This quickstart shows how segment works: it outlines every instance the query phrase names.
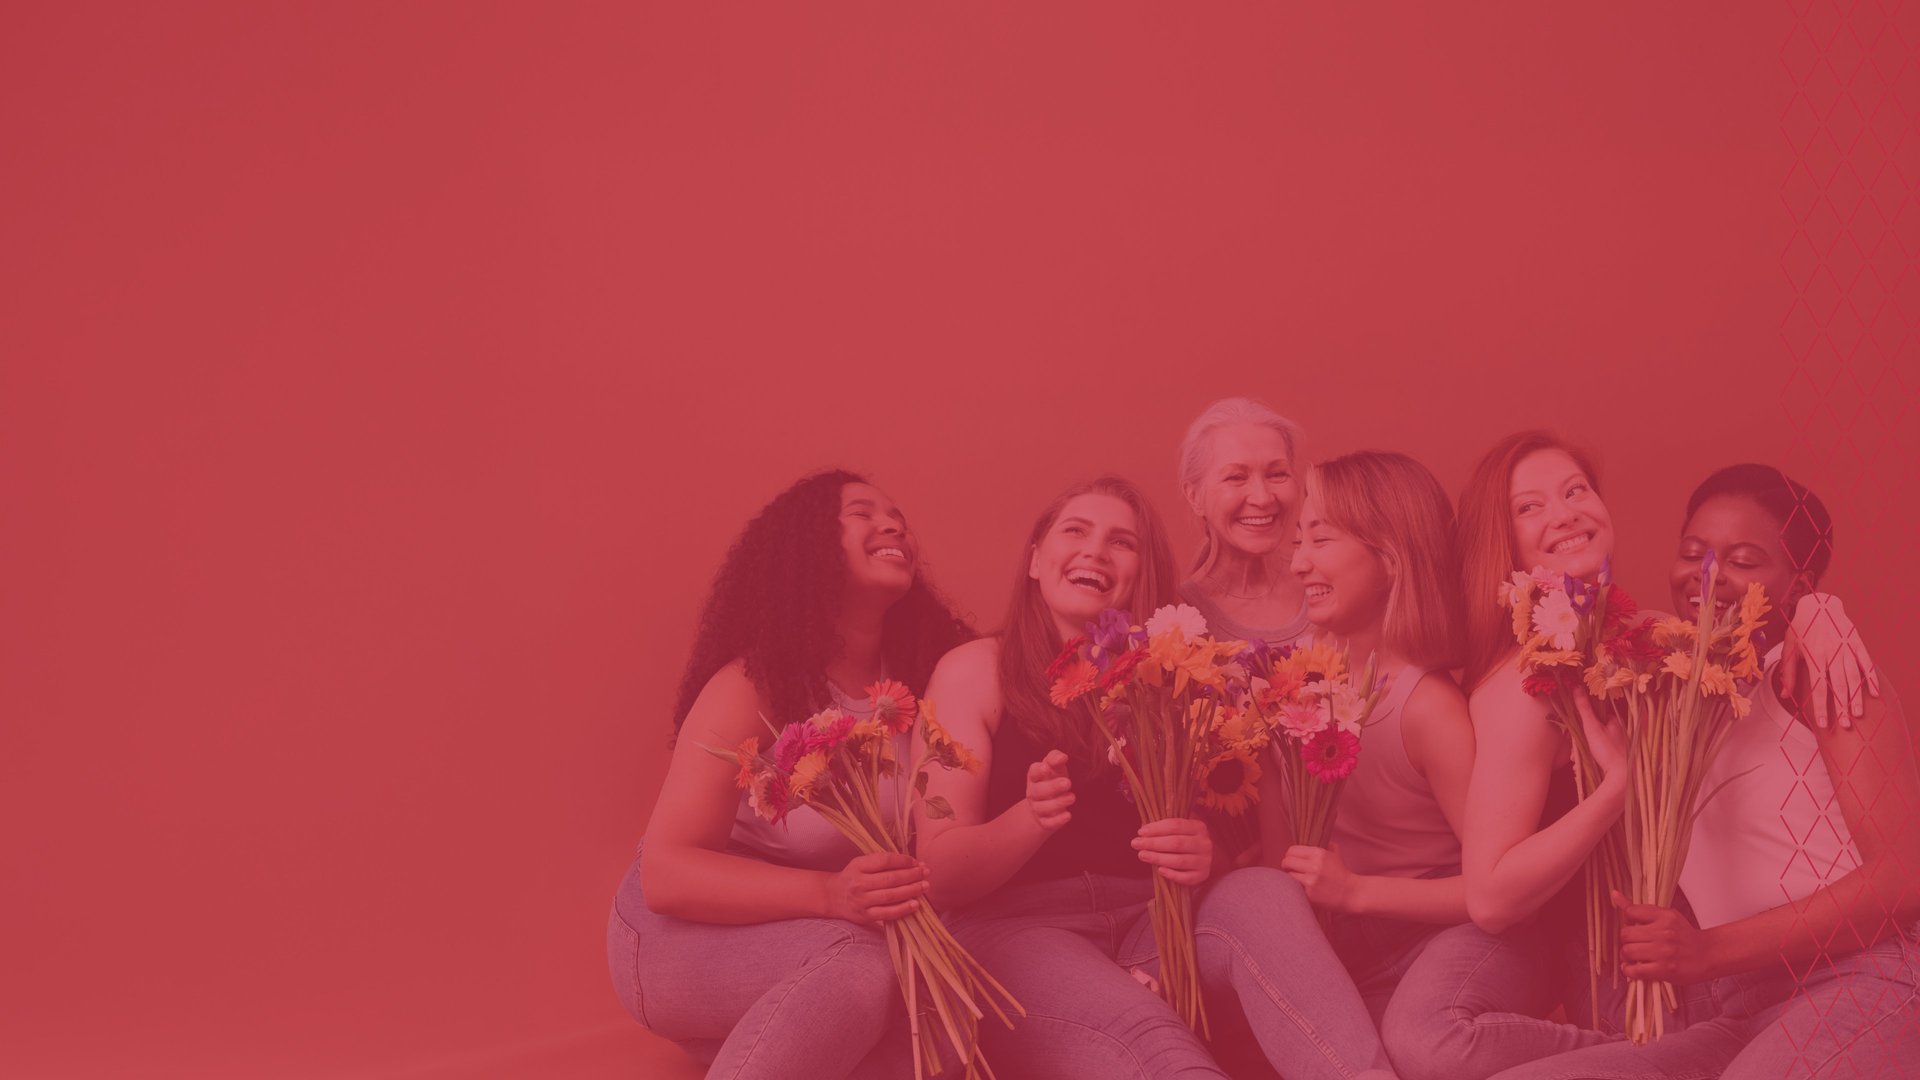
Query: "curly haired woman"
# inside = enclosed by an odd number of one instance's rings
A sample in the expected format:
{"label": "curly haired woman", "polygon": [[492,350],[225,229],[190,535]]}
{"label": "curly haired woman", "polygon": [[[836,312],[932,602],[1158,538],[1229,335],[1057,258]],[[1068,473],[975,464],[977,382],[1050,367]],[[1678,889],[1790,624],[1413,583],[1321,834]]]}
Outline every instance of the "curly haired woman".
{"label": "curly haired woman", "polygon": [[925,868],[905,855],[857,855],[851,844],[814,811],[796,807],[779,827],[763,822],[734,784],[735,767],[703,751],[767,733],[764,718],[785,726],[832,704],[861,716],[871,711],[860,689],[889,678],[922,688],[938,658],[972,633],[919,575],[918,544],[904,516],[886,495],[855,474],[835,470],[806,477],[768,503],[731,547],[706,604],[675,708],[675,747],[641,849],[620,887],[609,922],[609,965],[622,1002],[642,1024],[711,1062],[710,1077],[850,1076],[858,1069],[883,1075],[890,1056],[881,1041],[901,1008],[898,987],[880,924],[914,911],[927,888]]}

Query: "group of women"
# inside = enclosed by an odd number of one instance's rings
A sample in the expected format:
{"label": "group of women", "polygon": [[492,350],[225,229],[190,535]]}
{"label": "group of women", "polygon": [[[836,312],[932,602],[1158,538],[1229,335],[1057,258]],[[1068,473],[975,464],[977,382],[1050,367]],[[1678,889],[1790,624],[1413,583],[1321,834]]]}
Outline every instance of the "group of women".
{"label": "group of women", "polygon": [[[615,989],[637,1020],[710,1062],[710,1077],[899,1077],[912,1074],[903,1006],[881,925],[927,902],[1026,1009],[1011,1029],[984,1023],[987,1056],[1001,1076],[1116,1078],[1220,1076],[1474,1078],[1896,1076],[1919,1061],[1920,780],[1904,718],[1832,597],[1816,590],[1833,551],[1833,527],[1819,499],[1772,467],[1736,465],[1707,477],[1685,506],[1671,580],[1674,613],[1731,603],[1754,581],[1772,598],[1767,669],[1714,767],[1717,795],[1698,813],[1682,887],[1686,910],[1623,905],[1622,970],[1682,988],[1675,1029],[1644,1047],[1623,1038],[1620,1000],[1589,1000],[1580,876],[1588,853],[1622,815],[1629,787],[1623,734],[1602,710],[1585,721],[1605,781],[1576,799],[1567,737],[1525,689],[1499,583],[1534,567],[1593,581],[1609,563],[1615,528],[1587,457],[1544,432],[1512,435],[1485,454],[1455,504],[1427,468],[1401,453],[1360,452],[1305,467],[1291,422],[1249,399],[1226,399],[1195,420],[1179,453],[1179,486],[1206,539],[1182,576],[1156,511],[1132,483],[1110,476],[1071,486],[1042,510],[1021,545],[1005,626],[977,637],[920,575],[918,541],[905,516],[876,486],[843,471],[810,475],[771,501],[732,546],[704,611],[674,713],[678,739],[649,828],[608,920]],[[1389,675],[1326,849],[1292,844],[1270,768],[1251,846],[1198,819],[1140,824],[1088,714],[1049,700],[1046,666],[1104,608],[1129,610],[1137,622],[1170,601],[1197,607],[1216,636],[1282,646],[1330,636]],[[978,772],[933,770],[928,794],[944,796],[953,815],[919,820],[915,856],[863,855],[804,808],[772,827],[750,811],[728,764],[706,753],[832,705],[863,715],[862,686],[903,680],[982,761]],[[1155,992],[1158,964],[1148,909],[1154,873],[1196,887],[1195,950],[1215,1037],[1204,1043]],[[1700,563],[1712,551],[1722,569],[1713,596],[1701,596]]]}

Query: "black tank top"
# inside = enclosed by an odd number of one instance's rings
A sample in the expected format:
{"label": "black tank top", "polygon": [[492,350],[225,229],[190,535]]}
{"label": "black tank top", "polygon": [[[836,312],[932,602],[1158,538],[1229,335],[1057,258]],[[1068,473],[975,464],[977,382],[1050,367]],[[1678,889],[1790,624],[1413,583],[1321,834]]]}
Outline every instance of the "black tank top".
{"label": "black tank top", "polygon": [[[1122,792],[1122,771],[1101,760],[1099,770],[1091,769],[1092,763],[1070,761],[1068,767],[1076,797],[1069,822],[1050,836],[1010,880],[1009,885],[1054,880],[1088,872],[1127,877],[1147,877],[1151,868],[1140,860],[1130,844],[1140,825],[1138,810]],[[1028,768],[1043,757],[1047,750],[1034,745],[1010,718],[1004,715],[994,738],[987,792],[987,812],[995,817],[1024,798]]]}

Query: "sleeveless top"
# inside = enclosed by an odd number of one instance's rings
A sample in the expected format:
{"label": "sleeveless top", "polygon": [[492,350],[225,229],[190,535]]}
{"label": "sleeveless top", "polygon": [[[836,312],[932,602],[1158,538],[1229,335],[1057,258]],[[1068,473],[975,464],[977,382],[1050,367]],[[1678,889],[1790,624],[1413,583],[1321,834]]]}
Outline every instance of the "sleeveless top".
{"label": "sleeveless top", "polygon": [[[1076,796],[1068,823],[1051,834],[1006,884],[1010,886],[1061,879],[1087,872],[1134,878],[1148,877],[1151,869],[1130,845],[1140,826],[1139,812],[1122,791],[1122,771],[1102,760],[1095,771],[1087,763],[1070,761],[1068,767]],[[1050,749],[1036,746],[1004,713],[993,739],[986,803],[989,820],[1024,799],[1028,769]]]}
{"label": "sleeveless top", "polygon": [[1260,640],[1273,647],[1309,643],[1314,630],[1308,619],[1304,600],[1298,614],[1283,627],[1264,629],[1245,626],[1234,621],[1224,613],[1216,603],[1190,579],[1180,583],[1175,590],[1179,600],[1200,611],[1214,637],[1226,640]]}
{"label": "sleeveless top", "polygon": [[1857,868],[1861,860],[1834,792],[1833,782],[1813,731],[1795,718],[1774,692],[1770,672],[1763,675],[1748,716],[1734,720],[1726,742],[1704,776],[1687,858],[1679,879],[1702,929],[1725,924],[1809,895]]}
{"label": "sleeveless top", "polygon": [[[742,792],[730,836],[732,851],[778,864],[836,872],[859,853],[858,849],[818,812],[802,804],[793,807],[781,824],[768,823],[757,815]],[[832,705],[861,719],[871,715],[872,707],[865,698],[853,698],[829,683]],[[892,807],[899,794],[895,779],[882,777],[879,788],[882,807]],[[911,751],[911,734],[895,735],[895,754],[905,763]]]}
{"label": "sleeveless top", "polygon": [[1332,833],[1343,860],[1355,873],[1408,878],[1459,868],[1461,853],[1459,840],[1442,812],[1430,785],[1407,756],[1401,720],[1405,702],[1428,672],[1410,664],[1394,672],[1386,694],[1361,734],[1362,752],[1342,791]]}

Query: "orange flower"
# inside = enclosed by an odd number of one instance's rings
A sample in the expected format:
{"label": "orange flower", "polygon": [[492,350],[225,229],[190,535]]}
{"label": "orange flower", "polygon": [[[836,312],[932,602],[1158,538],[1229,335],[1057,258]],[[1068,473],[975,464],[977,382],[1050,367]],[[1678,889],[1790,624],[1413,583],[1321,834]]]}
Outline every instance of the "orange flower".
{"label": "orange flower", "polygon": [[916,712],[916,701],[906,684],[891,679],[873,683],[866,688],[869,701],[873,707],[873,716],[883,722],[895,733],[904,732],[911,728]]}
{"label": "orange flower", "polygon": [[752,788],[758,756],[759,738],[756,736],[748,738],[741,743],[736,752],[739,769],[735,779],[737,789],[745,791]]}
{"label": "orange flower", "polygon": [[1062,666],[1061,672],[1050,689],[1049,698],[1055,706],[1063,707],[1094,689],[1098,678],[1098,670],[1091,662],[1084,659],[1075,659]]}
{"label": "orange flower", "polygon": [[803,801],[811,801],[815,786],[829,773],[829,763],[827,753],[823,750],[808,753],[802,756],[794,768],[790,784],[792,796]]}

